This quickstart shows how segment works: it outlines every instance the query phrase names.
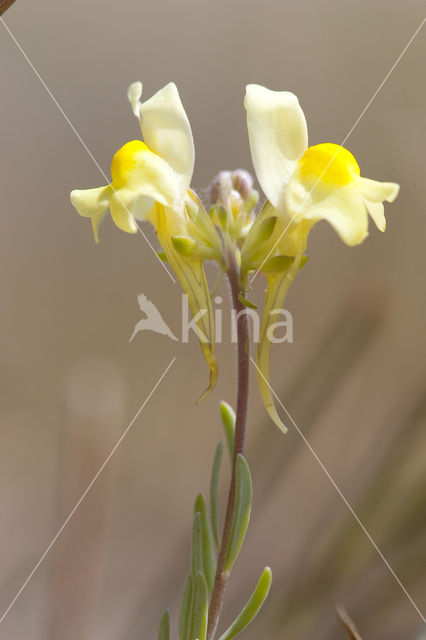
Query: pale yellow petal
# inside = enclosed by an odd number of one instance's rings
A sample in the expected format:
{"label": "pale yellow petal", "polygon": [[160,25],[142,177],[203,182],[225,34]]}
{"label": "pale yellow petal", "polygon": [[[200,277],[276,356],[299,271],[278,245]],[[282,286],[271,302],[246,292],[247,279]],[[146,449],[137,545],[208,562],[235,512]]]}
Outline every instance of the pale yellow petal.
{"label": "pale yellow petal", "polygon": [[134,219],[129,210],[131,199],[123,190],[119,192],[115,192],[111,197],[110,202],[110,209],[112,218],[115,224],[122,230],[129,233],[137,233],[138,227]]}
{"label": "pale yellow petal", "polygon": [[147,196],[160,203],[171,206],[178,202],[180,197],[180,185],[176,174],[166,161],[148,148],[146,144],[139,140],[135,140],[127,143],[117,151],[113,158],[111,166],[112,186],[118,193],[122,188],[135,194]]}
{"label": "pale yellow petal", "polygon": [[99,228],[101,224],[105,218],[106,213],[101,213],[103,214],[97,214],[92,216],[91,219],[92,228],[94,236],[95,242],[99,244]]}
{"label": "pale yellow petal", "polygon": [[384,214],[384,210],[383,201],[393,202],[399,193],[399,185],[394,183],[381,182],[361,177],[356,180],[357,186],[361,193],[368,211],[378,228],[383,232],[386,228],[386,220]]}
{"label": "pale yellow petal", "polygon": [[70,195],[70,199],[72,204],[80,215],[86,217],[98,216],[105,213],[109,205],[109,200],[111,193],[111,189],[109,185],[108,186],[83,190],[73,190]]}
{"label": "pale yellow petal", "polygon": [[346,244],[352,246],[362,243],[368,234],[368,217],[364,201],[358,192],[348,187],[344,187],[339,189],[335,189],[326,197],[317,203],[313,204],[304,211],[303,216],[304,220],[309,220],[314,224],[321,220],[327,220]]}
{"label": "pale yellow petal", "polygon": [[131,215],[137,220],[142,220],[144,221],[149,220],[150,214],[155,204],[155,200],[151,197],[147,196],[143,194],[135,194],[132,202],[130,211]]}
{"label": "pale yellow petal", "polygon": [[253,163],[258,180],[265,194],[274,207],[279,205],[282,197],[284,188],[288,181],[298,160],[306,150],[308,139],[306,120],[297,98],[292,92],[277,92],[269,90],[259,85],[251,84],[246,87],[245,106],[247,113],[247,123]]}
{"label": "pale yellow petal", "polygon": [[180,201],[180,189],[176,174],[171,168],[169,164],[160,157],[154,153],[147,151],[140,154],[138,161],[134,169],[129,175],[129,185],[133,186],[138,193],[152,198],[161,204],[172,206]]}
{"label": "pale yellow petal", "polygon": [[380,231],[384,232],[386,228],[386,221],[384,213],[384,206],[382,202],[373,202],[364,197],[364,202],[370,215],[375,223],[377,227]]}
{"label": "pale yellow petal", "polygon": [[358,188],[364,197],[373,202],[382,202],[384,201],[393,202],[399,193],[399,184],[388,182],[382,182],[360,177],[357,182]]}
{"label": "pale yellow petal", "polygon": [[141,104],[140,99],[142,95],[142,84],[140,81],[136,81],[129,86],[127,93],[127,97],[131,105],[134,115],[139,119],[140,112],[140,108]]}
{"label": "pale yellow petal", "polygon": [[112,191],[110,185],[109,186],[84,190],[75,190],[71,192],[70,197],[71,202],[81,216],[90,217],[92,225],[95,241],[97,244],[99,240],[98,230],[107,212]]}
{"label": "pale yellow petal", "polygon": [[141,129],[143,138],[149,148],[166,161],[176,174],[180,185],[180,198],[184,196],[189,187],[193,175],[195,153],[191,128],[177,89],[175,83],[169,83],[148,100],[142,103],[139,108]]}
{"label": "pale yellow petal", "polygon": [[147,220],[153,208],[155,202],[153,198],[135,190],[123,188],[124,189],[117,190],[114,194],[114,200],[117,200],[127,210],[131,217],[137,220]]}
{"label": "pale yellow petal", "polygon": [[299,166],[291,180],[286,193],[286,207],[289,218],[294,220],[295,225],[303,220],[308,221],[313,225],[321,220],[327,220],[333,227],[344,242],[351,246],[361,244],[368,234],[368,217],[364,200],[358,189],[355,181],[353,180],[342,186],[322,180],[315,180],[314,176],[307,176]]}

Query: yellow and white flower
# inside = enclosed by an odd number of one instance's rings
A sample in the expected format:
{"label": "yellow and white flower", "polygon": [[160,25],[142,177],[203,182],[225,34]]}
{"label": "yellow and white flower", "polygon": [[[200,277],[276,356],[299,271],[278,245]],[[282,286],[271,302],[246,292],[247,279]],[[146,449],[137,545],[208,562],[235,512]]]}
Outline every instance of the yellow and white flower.
{"label": "yellow and white flower", "polygon": [[174,208],[181,217],[184,200],[192,178],[195,154],[191,128],[174,83],[170,83],[145,102],[141,104],[142,85],[139,81],[129,86],[128,95],[134,113],[139,120],[143,140],[134,140],[127,143],[115,153],[111,166],[112,181],[109,185],[93,189],[72,191],[70,196],[72,203],[81,215],[91,218],[96,242],[99,242],[98,229],[108,209],[116,225],[125,232],[136,233],[138,229],[137,220],[150,220],[155,224],[153,208],[155,202]]}
{"label": "yellow and white flower", "polygon": [[115,153],[111,166],[112,183],[98,188],[72,191],[70,197],[72,203],[80,215],[91,218],[95,239],[99,242],[98,229],[109,208],[114,222],[123,231],[134,233],[138,230],[137,220],[149,220],[154,226],[167,258],[173,268],[188,299],[193,314],[198,317],[197,323],[202,350],[210,369],[210,384],[202,398],[213,389],[217,378],[217,366],[214,354],[214,328],[212,306],[204,269],[204,258],[220,257],[221,249],[220,239],[202,204],[190,189],[195,157],[191,127],[174,83],[170,83],[145,102],[141,102],[142,84],[136,81],[129,87],[128,96],[133,112],[139,121],[143,140],[134,140],[127,143]]}
{"label": "yellow and white flower", "polygon": [[361,177],[359,167],[352,153],[339,145],[328,143],[308,147],[307,121],[296,97],[292,92],[275,92],[261,86],[247,85],[245,103],[251,152],[256,175],[268,201],[249,233],[242,254],[242,272],[260,268],[268,278],[268,287],[258,350],[259,382],[263,399],[267,409],[273,420],[280,428],[285,429],[277,414],[269,386],[270,343],[267,337],[267,329],[273,321],[270,311],[281,308],[290,285],[300,267],[310,230],[319,220],[327,220],[346,244],[351,246],[359,244],[368,236],[368,213],[380,230],[384,231],[386,226],[383,201],[392,202],[398,194],[399,186],[393,183],[376,181]]}

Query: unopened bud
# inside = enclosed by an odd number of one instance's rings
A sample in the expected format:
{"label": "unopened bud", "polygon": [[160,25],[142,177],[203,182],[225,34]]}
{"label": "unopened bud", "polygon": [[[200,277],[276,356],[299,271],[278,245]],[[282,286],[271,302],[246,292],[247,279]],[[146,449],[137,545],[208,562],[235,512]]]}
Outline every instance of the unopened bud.
{"label": "unopened bud", "polygon": [[[238,169],[234,171],[221,171],[214,179],[210,188],[210,195],[212,203],[211,218],[216,226],[221,226],[224,231],[226,230],[233,242],[237,242],[241,240],[246,236],[254,218],[254,212],[258,199],[258,194],[253,188],[253,178],[248,172],[242,169]],[[217,206],[221,209],[216,210]]]}
{"label": "unopened bud", "polygon": [[210,189],[210,195],[211,203],[214,204],[219,203],[226,207],[229,203],[233,191],[238,193],[240,195],[243,202],[250,196],[253,190],[253,179],[250,173],[242,169],[238,169],[233,171],[222,171],[217,174],[212,183]]}
{"label": "unopened bud", "polygon": [[228,203],[231,190],[232,190],[232,172],[228,171],[220,171],[216,176],[212,182],[210,189],[210,199],[212,204],[220,204],[224,206]]}
{"label": "unopened bud", "polygon": [[233,189],[232,188],[230,195],[230,200],[231,210],[233,214],[234,218],[236,218],[240,212],[242,208],[244,203],[243,199],[241,195],[237,190]]}
{"label": "unopened bud", "polygon": [[232,185],[234,190],[238,192],[241,196],[243,201],[247,199],[251,193],[253,188],[253,178],[250,173],[243,169],[238,169],[232,172]]}

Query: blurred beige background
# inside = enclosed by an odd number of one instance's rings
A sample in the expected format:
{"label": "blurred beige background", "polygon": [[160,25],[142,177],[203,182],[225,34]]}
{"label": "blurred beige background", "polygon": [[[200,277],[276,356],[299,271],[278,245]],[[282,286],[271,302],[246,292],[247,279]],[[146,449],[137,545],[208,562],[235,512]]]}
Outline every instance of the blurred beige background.
{"label": "blurred beige background", "polygon": [[[214,394],[200,407],[193,406],[208,376],[197,342],[179,346],[162,336],[144,333],[127,343],[140,314],[136,297],[140,291],[156,302],[171,327],[179,333],[180,295],[141,236],[122,235],[109,220],[102,226],[100,246],[94,246],[89,222],[79,217],[68,202],[70,189],[103,185],[104,179],[2,24],[0,28],[1,353],[0,476],[2,523],[0,534],[0,613],[4,611],[174,355],[177,359],[84,501],[0,626],[0,638],[45,640],[154,638],[162,609],[171,606],[174,624],[188,560],[192,501],[199,489],[207,492],[214,447],[221,434],[217,408],[220,400],[235,401],[234,353],[227,343],[219,346],[220,381]],[[426,218],[424,214],[425,32],[423,27],[347,141],[367,177],[400,182],[402,191],[396,203],[387,207],[388,231],[382,236],[375,228],[363,246],[349,250],[324,223],[310,235],[309,260],[287,302],[295,321],[295,342],[274,349],[273,386],[423,613],[426,609],[425,514],[426,486],[425,318]],[[18,0],[3,18],[106,174],[114,151],[139,133],[125,96],[129,82],[142,79],[146,98],[170,80],[176,81],[193,128],[197,157],[193,186],[201,191],[220,169],[251,166],[242,99],[246,82],[295,91],[307,116],[311,143],[342,141],[423,18],[423,1],[269,0],[122,2]],[[253,383],[247,452],[255,482],[254,511],[246,547],[233,573],[224,623],[235,613],[266,563],[275,569],[270,599],[246,638],[344,638],[333,611],[336,601],[346,606],[366,640],[414,638],[421,629],[421,619],[294,429],[284,438],[267,422]],[[264,285],[258,278],[255,296],[260,302]]]}

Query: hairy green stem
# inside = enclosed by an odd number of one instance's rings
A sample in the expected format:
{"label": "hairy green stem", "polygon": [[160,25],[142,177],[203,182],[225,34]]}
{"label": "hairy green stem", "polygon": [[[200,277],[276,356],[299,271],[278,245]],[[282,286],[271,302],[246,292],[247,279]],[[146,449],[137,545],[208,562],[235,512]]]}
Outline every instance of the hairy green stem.
{"label": "hairy green stem", "polygon": [[223,532],[218,558],[215,580],[210,603],[208,619],[207,640],[213,640],[215,635],[220,616],[229,574],[224,568],[230,537],[235,505],[236,479],[236,465],[238,453],[244,453],[249,389],[249,368],[250,364],[249,333],[248,317],[245,306],[239,300],[240,287],[239,280],[239,267],[234,253],[230,251],[228,256],[229,264],[227,274],[231,290],[233,307],[237,315],[237,361],[238,383],[236,417],[232,472]]}

